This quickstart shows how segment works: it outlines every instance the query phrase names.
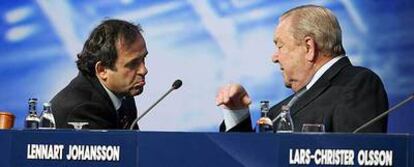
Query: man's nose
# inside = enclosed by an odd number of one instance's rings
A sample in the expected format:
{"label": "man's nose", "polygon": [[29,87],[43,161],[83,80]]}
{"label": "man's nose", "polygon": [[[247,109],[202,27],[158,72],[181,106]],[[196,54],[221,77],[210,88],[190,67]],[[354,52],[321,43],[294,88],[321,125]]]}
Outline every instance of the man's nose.
{"label": "man's nose", "polygon": [[146,67],[144,63],[142,66],[141,65],[138,71],[137,69],[137,73],[144,76],[148,73],[148,69]]}
{"label": "man's nose", "polygon": [[272,56],[272,62],[277,63],[279,63],[279,56],[277,51],[275,51]]}

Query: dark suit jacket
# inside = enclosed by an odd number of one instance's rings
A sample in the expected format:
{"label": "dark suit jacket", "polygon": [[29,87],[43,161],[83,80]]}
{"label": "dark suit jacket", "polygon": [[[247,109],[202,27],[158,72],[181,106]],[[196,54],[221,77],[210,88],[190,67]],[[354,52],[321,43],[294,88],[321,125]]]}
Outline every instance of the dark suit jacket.
{"label": "dark suit jacket", "polygon": [[[112,102],[109,96],[96,77],[90,77],[79,73],[72,81],[51,100],[53,113],[56,120],[56,128],[74,128],[66,123],[71,122],[88,122],[90,125],[83,127],[87,129],[125,129],[123,124],[121,126],[121,119]],[[137,112],[134,99],[133,97],[126,97],[123,103],[126,113],[126,118],[123,118],[128,122],[129,126],[137,116]]]}
{"label": "dark suit jacket", "polygon": [[[339,60],[324,73],[311,88],[304,93],[291,108],[291,113],[294,123],[294,131],[301,131],[303,123],[315,123],[324,124],[327,132],[351,132],[374,117],[382,113],[388,109],[388,99],[382,83],[379,77],[373,72],[365,68],[352,66],[348,58],[344,57]],[[362,130],[362,132],[386,132],[387,124],[387,117]],[[287,104],[293,95],[273,106],[270,110],[269,117],[272,119],[280,113],[281,106]],[[250,117],[229,131],[252,131]],[[224,124],[221,125],[221,132],[225,129]]]}

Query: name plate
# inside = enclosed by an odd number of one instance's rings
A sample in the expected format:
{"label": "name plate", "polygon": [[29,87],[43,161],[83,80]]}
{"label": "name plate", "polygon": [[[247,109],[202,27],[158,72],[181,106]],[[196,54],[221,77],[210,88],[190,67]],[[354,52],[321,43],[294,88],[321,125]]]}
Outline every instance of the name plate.
{"label": "name plate", "polygon": [[120,154],[121,150],[119,145],[75,145],[53,144],[27,144],[27,160],[58,160],[81,161],[113,161],[115,162],[120,160]]}
{"label": "name plate", "polygon": [[11,158],[12,160],[10,166],[69,166],[96,166],[109,167],[118,166],[137,166],[138,158],[138,150],[137,133],[130,131],[113,131],[109,132],[105,131],[92,131],[58,130],[53,131],[49,130],[26,130],[24,131],[19,131],[14,133],[13,139],[14,141],[11,148]]}

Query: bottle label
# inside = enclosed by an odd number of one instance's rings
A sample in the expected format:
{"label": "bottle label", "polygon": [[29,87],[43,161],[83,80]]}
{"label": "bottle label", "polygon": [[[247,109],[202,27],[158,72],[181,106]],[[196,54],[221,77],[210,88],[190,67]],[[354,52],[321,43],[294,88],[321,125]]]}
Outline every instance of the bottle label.
{"label": "bottle label", "polygon": [[39,125],[39,122],[35,120],[27,120],[25,123],[25,128],[30,129],[38,129]]}

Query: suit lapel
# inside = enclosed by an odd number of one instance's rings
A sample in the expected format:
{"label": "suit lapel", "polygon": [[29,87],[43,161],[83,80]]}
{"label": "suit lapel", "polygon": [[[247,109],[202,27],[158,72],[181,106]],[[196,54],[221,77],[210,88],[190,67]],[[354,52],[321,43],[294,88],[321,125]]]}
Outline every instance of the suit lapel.
{"label": "suit lapel", "polygon": [[304,95],[298,99],[298,100],[291,108],[291,112],[292,116],[300,112],[306,106],[321,94],[325,89],[329,87],[330,83],[325,81],[323,82],[319,82],[318,80],[319,84],[315,84],[311,89],[304,93]]}
{"label": "suit lapel", "polygon": [[[124,108],[123,107],[125,113],[122,113],[125,115],[119,115],[119,112],[115,110],[113,103],[108,94],[103,86],[96,77],[93,78],[88,78],[88,79],[95,89],[97,89],[99,93],[106,103],[108,109],[110,109],[113,115],[113,118],[117,118],[116,119],[118,123],[118,128],[121,128],[126,129],[123,127],[125,126],[120,124],[121,120],[122,119],[126,119],[126,125],[131,124],[133,120],[137,117],[136,108],[134,97],[129,97],[131,96],[126,97],[124,104],[122,104]],[[122,117],[126,117],[127,118],[122,118]]]}
{"label": "suit lapel", "polygon": [[304,93],[302,97],[298,99],[298,100],[291,108],[291,112],[292,116],[293,116],[302,111],[303,108],[313,101],[328,88],[331,84],[331,79],[335,77],[344,67],[352,65],[347,57],[343,57],[345,58],[342,58],[338,61],[323,74],[318,80],[308,91]]}
{"label": "suit lapel", "polygon": [[85,80],[89,82],[94,89],[96,89],[96,91],[100,96],[103,102],[105,102],[106,107],[111,110],[111,112],[115,114],[116,116],[116,111],[112,102],[110,98],[105,89],[100,83],[98,79],[95,77],[93,77],[85,76],[80,73],[79,72],[79,76],[83,78]]}

